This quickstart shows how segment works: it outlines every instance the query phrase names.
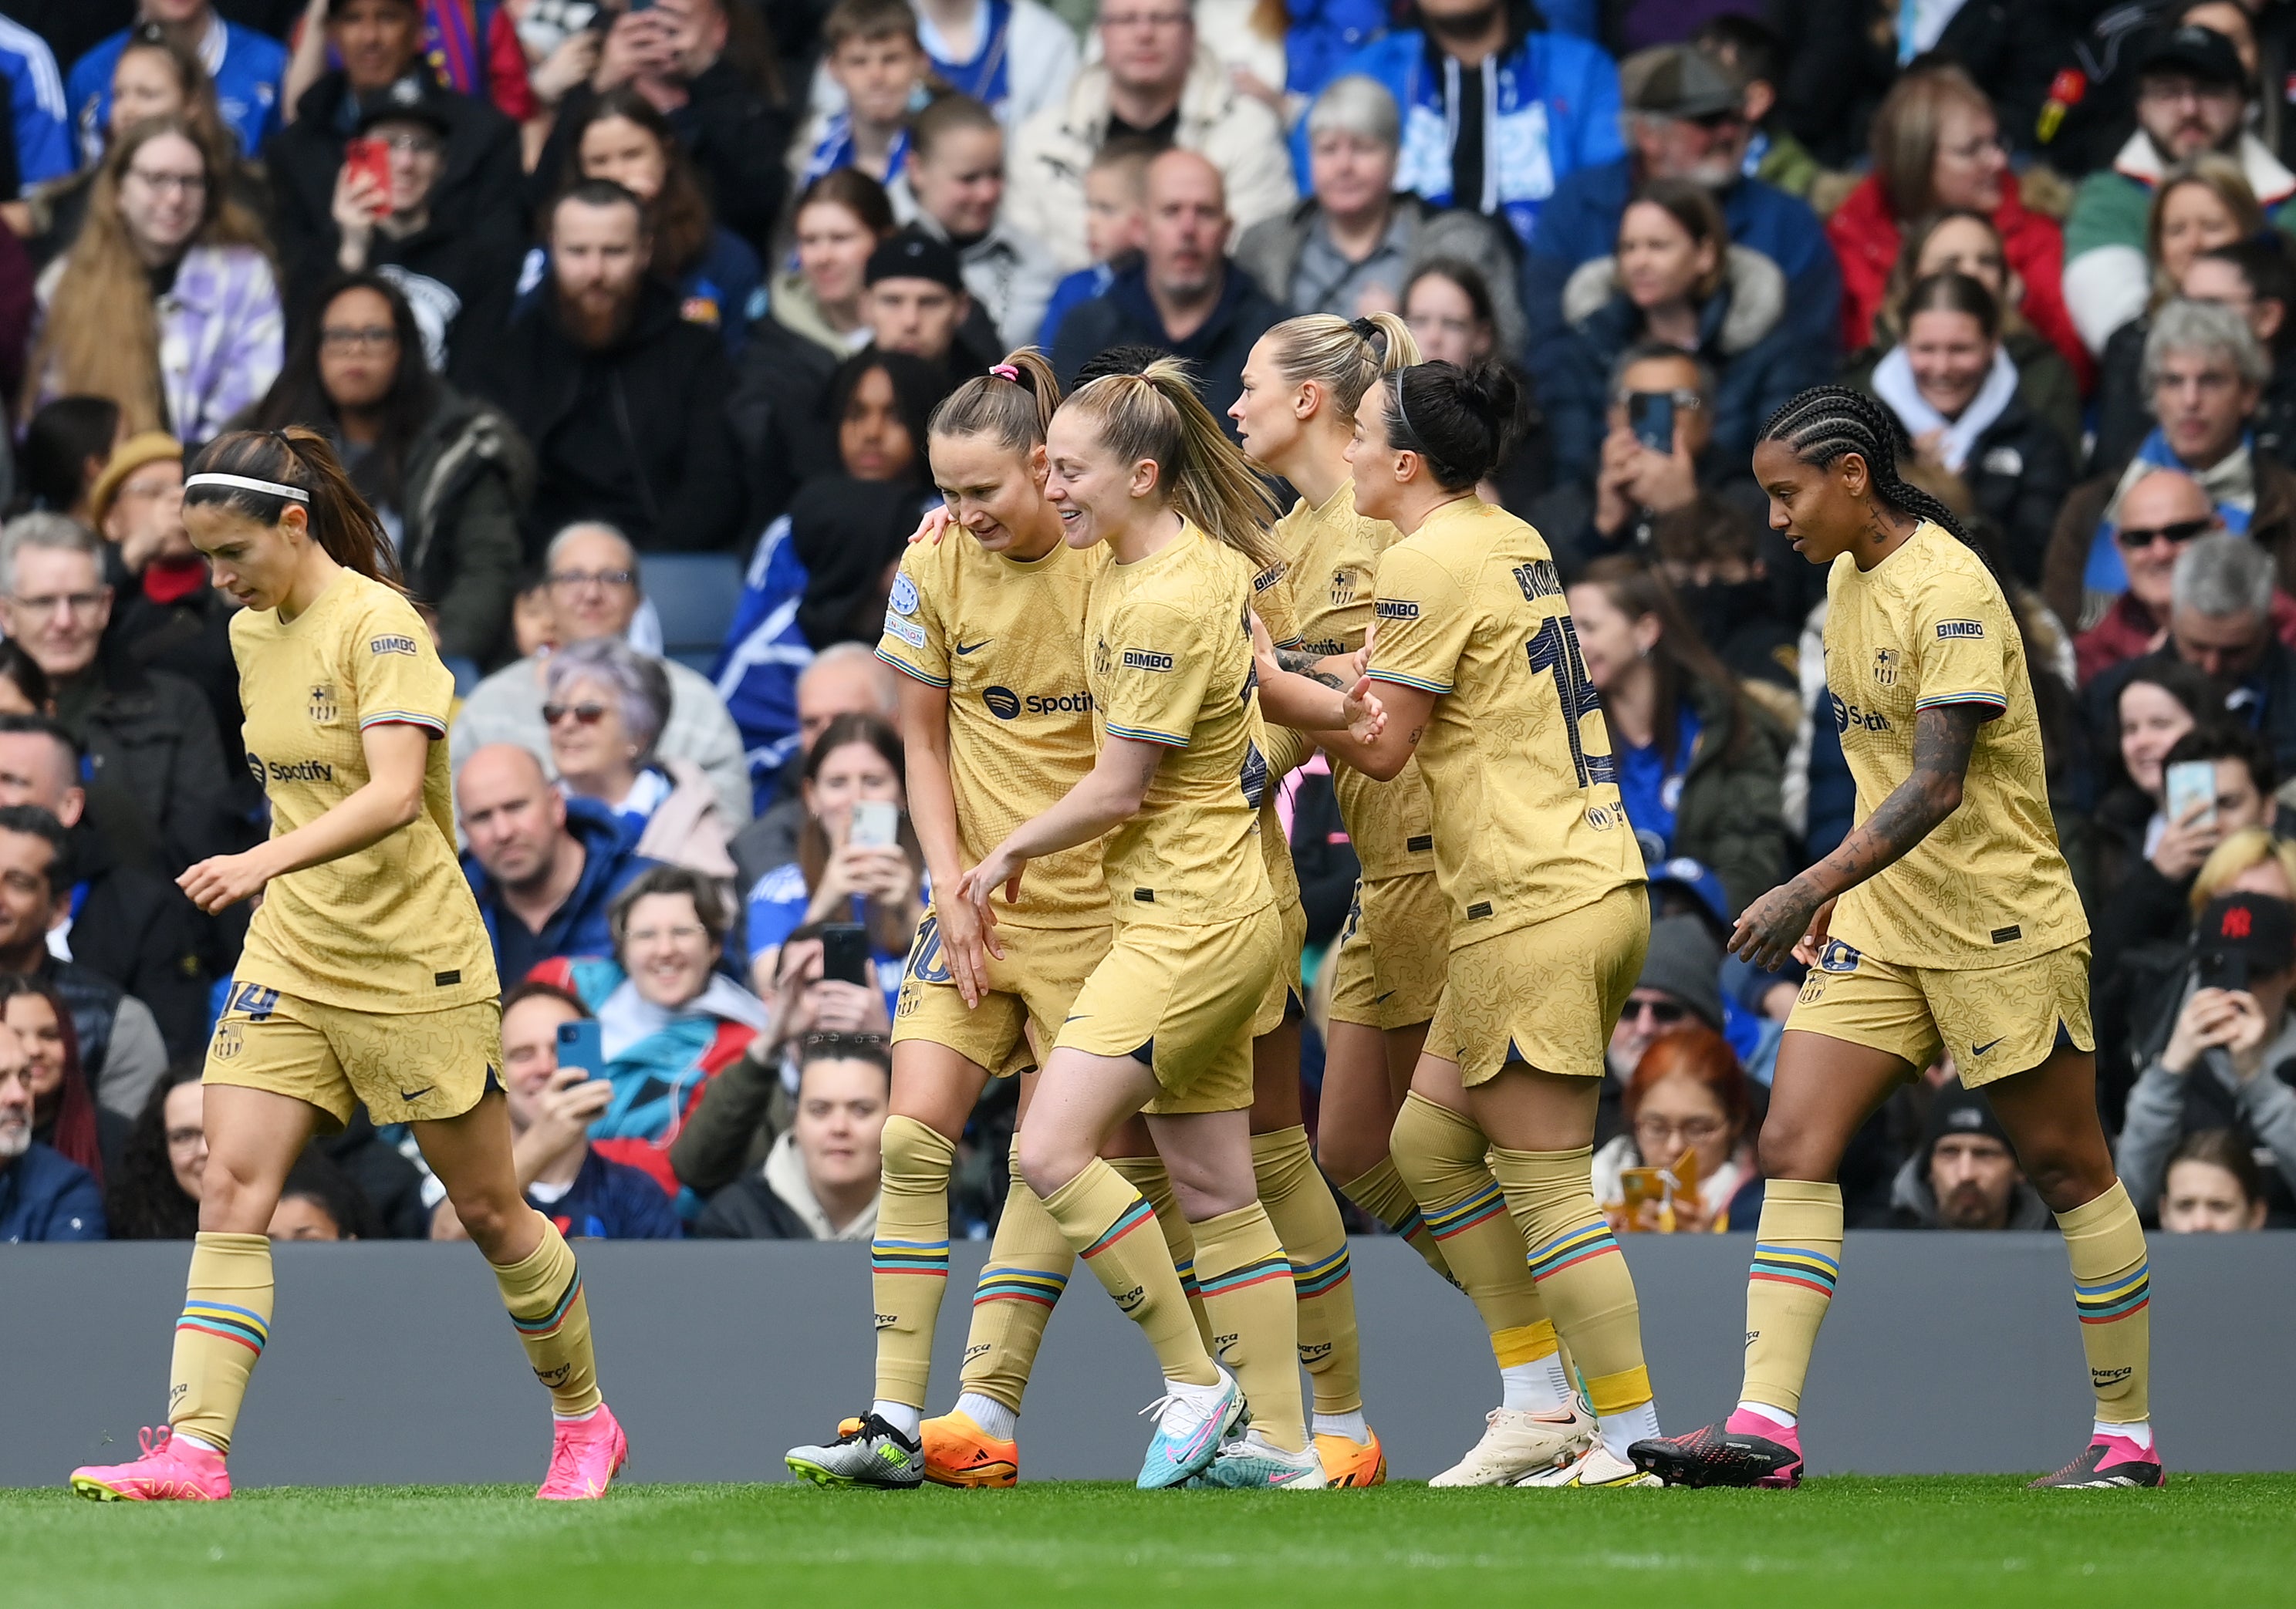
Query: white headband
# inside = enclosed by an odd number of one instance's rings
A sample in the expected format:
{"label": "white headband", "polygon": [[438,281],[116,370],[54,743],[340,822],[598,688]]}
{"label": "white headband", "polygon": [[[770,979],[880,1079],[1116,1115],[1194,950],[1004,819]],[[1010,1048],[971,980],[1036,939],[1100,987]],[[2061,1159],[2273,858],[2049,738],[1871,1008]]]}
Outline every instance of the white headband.
{"label": "white headband", "polygon": [[250,491],[283,498],[308,506],[310,495],[303,490],[288,485],[224,473],[204,472],[192,476],[184,484],[186,492],[202,486],[211,485]]}

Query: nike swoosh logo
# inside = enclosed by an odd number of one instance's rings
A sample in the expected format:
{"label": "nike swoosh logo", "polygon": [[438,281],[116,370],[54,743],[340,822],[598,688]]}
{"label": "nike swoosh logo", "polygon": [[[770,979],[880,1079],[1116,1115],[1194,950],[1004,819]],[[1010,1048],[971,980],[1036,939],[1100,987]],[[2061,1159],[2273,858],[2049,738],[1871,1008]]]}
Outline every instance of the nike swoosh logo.
{"label": "nike swoosh logo", "polygon": [[425,1086],[414,1092],[399,1091],[399,1099],[404,1102],[411,1103],[431,1091],[436,1086]]}
{"label": "nike swoosh logo", "polygon": [[1972,1046],[1972,1057],[1980,1057],[1986,1054],[2003,1041],[2002,1037],[1980,1046]]}
{"label": "nike swoosh logo", "polygon": [[1067,1023],[1084,1019],[1088,1014],[1070,1015],[1064,1018],[1064,1024]]}
{"label": "nike swoosh logo", "polygon": [[959,656],[968,656],[988,645],[994,639],[985,639],[970,645],[958,644],[954,651]]}

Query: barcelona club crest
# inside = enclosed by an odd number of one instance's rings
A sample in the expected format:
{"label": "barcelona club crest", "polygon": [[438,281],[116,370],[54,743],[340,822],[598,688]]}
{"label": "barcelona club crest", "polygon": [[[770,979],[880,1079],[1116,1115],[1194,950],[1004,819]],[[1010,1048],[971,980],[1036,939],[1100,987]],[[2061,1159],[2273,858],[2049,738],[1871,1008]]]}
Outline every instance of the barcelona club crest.
{"label": "barcelona club crest", "polygon": [[1897,681],[1900,655],[1898,650],[1889,649],[1877,649],[1874,657],[1874,677],[1878,685],[1893,686]]}
{"label": "barcelona club crest", "polygon": [[309,717],[315,724],[330,724],[338,719],[340,709],[335,689],[330,684],[314,684],[309,690]]}
{"label": "barcelona club crest", "polygon": [[1355,601],[1357,594],[1355,574],[1349,569],[1338,569],[1332,573],[1330,590],[1331,605],[1336,608],[1346,608]]}

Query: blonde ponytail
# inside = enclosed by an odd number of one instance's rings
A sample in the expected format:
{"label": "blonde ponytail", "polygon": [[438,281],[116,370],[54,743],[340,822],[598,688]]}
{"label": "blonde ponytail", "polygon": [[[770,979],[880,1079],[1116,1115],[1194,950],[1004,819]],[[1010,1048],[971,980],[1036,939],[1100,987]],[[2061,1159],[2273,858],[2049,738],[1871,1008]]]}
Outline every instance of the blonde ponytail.
{"label": "blonde ponytail", "polygon": [[1332,398],[1341,421],[1351,427],[1362,398],[1382,375],[1422,362],[1416,340],[1399,314],[1382,312],[1349,321],[1330,314],[1309,314],[1283,321],[1267,331],[1278,372],[1288,386],[1319,383]]}
{"label": "blonde ponytail", "polygon": [[1284,556],[1267,528],[1278,511],[1269,489],[1198,396],[1182,361],[1167,357],[1150,363],[1141,373],[1107,375],[1079,388],[1062,406],[1086,412],[1098,421],[1102,444],[1127,464],[1147,459],[1158,465],[1160,490],[1167,503],[1217,540],[1243,554],[1257,570],[1282,562]]}
{"label": "blonde ponytail", "polygon": [[1057,374],[1040,349],[1029,346],[1009,354],[987,373],[966,381],[934,407],[928,421],[928,434],[958,437],[986,435],[1010,451],[1023,454],[1045,441],[1051,418],[1064,399]]}

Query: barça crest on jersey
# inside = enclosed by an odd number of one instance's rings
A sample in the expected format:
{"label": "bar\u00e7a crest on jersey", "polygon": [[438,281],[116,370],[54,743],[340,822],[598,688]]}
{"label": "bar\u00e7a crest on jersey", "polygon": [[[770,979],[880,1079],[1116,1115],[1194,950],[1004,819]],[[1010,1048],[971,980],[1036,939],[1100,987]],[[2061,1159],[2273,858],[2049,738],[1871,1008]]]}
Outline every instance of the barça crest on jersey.
{"label": "bar\u00e7a crest on jersey", "polygon": [[1104,638],[1097,639],[1095,645],[1095,674],[1104,678],[1112,673],[1113,662],[1110,649]]}
{"label": "bar\u00e7a crest on jersey", "polygon": [[335,722],[340,713],[335,689],[329,683],[313,684],[309,690],[308,717],[316,723],[327,724]]}
{"label": "bar\u00e7a crest on jersey", "polygon": [[1346,568],[1334,571],[1331,582],[1329,598],[1333,608],[1345,608],[1355,602],[1357,593],[1355,575]]}
{"label": "bar\u00e7a crest on jersey", "polygon": [[1900,657],[1899,650],[1887,649],[1875,650],[1873,679],[1880,685],[1891,686],[1896,684]]}
{"label": "bar\u00e7a crest on jersey", "polygon": [[243,1048],[243,1034],[240,1025],[234,1022],[226,1021],[217,1026],[211,1044],[210,1054],[216,1060],[228,1060],[236,1057]]}

